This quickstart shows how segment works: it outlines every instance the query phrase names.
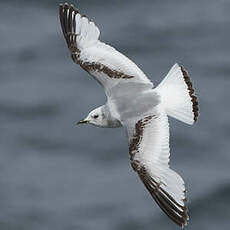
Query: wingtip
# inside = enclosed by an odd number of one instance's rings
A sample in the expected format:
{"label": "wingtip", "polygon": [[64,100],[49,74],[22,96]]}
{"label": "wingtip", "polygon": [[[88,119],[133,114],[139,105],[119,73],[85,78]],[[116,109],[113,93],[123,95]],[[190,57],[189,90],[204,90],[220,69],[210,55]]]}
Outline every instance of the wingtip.
{"label": "wingtip", "polygon": [[175,199],[162,188],[161,189],[160,184],[155,181],[148,173],[144,167],[144,166],[137,165],[135,168],[140,178],[149,192],[152,197],[160,207],[171,220],[176,224],[182,228],[187,225],[188,220],[189,218],[188,214],[188,210],[185,204],[185,202],[183,205],[174,200]]}
{"label": "wingtip", "polygon": [[64,7],[63,8],[63,3],[60,3],[59,6],[59,11],[62,11]]}
{"label": "wingtip", "polygon": [[70,4],[66,2],[64,3],[60,3],[59,5],[59,9],[65,10],[69,10],[67,9],[74,11],[75,11],[76,15],[77,13],[81,14],[80,13],[79,9],[74,6],[73,4]]}
{"label": "wingtip", "polygon": [[65,2],[64,5],[66,7],[70,6],[69,5],[69,3]]}

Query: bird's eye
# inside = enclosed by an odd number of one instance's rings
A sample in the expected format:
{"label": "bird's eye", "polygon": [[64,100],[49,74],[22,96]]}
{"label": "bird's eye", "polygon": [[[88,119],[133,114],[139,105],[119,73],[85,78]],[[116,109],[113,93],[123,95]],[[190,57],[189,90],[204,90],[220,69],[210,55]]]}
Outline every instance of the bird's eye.
{"label": "bird's eye", "polygon": [[93,118],[96,119],[100,116],[98,115],[94,115]]}

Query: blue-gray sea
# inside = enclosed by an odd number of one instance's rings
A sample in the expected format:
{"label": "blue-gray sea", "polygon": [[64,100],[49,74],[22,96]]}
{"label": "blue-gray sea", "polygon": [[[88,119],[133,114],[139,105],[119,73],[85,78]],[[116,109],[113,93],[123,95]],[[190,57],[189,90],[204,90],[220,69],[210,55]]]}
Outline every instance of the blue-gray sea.
{"label": "blue-gray sea", "polygon": [[[101,86],[77,65],[72,62],[61,31],[58,16],[58,6],[60,2],[56,0],[25,1],[1,0],[0,5],[0,230],[127,230],[178,229],[152,200],[137,176],[130,167],[126,136],[123,129],[102,129],[90,126],[75,127],[74,123],[87,115],[89,111],[105,102],[106,98]],[[229,229],[230,219],[230,39],[230,0],[224,0],[125,0],[71,0],[84,13],[90,16],[100,27],[102,40],[112,45],[136,62],[156,85],[160,82],[174,63],[179,62],[188,70],[199,98],[200,110],[200,120],[192,127],[171,119],[171,166],[184,176],[188,190],[190,220],[186,229],[203,230]]]}

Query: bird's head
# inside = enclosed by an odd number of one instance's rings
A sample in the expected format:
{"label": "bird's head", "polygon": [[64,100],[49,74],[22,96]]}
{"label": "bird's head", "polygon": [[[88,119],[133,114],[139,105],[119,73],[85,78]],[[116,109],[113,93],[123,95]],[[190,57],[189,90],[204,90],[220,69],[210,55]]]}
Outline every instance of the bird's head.
{"label": "bird's head", "polygon": [[90,112],[86,118],[78,122],[77,124],[88,124],[86,123],[101,127],[106,127],[108,126],[108,122],[106,118],[104,111],[103,113],[103,108],[102,106],[98,108],[97,108]]}

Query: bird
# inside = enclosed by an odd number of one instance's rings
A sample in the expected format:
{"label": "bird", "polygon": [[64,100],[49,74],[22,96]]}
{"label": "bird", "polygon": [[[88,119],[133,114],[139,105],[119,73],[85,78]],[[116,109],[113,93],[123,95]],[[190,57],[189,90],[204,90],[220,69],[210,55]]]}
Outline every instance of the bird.
{"label": "bird", "polygon": [[170,148],[169,147],[169,128],[168,115],[178,120],[191,125],[196,122],[199,114],[198,99],[195,94],[193,86],[187,72],[184,67],[176,63],[170,70],[166,76],[156,88],[151,81],[141,69],[132,61],[127,57],[111,46],[99,40],[100,31],[94,22],[85,15],[80,12],[73,4],[64,3],[59,5],[59,15],[61,28],[73,61],[94,77],[97,82],[103,87],[108,101],[103,105],[91,111],[86,118],[78,122],[78,124],[91,124],[98,127],[113,128],[124,127],[126,131],[128,139],[130,161],[130,165],[137,174],[151,196],[168,217],[174,222],[182,228],[186,225],[189,218],[188,213],[185,183],[180,175],[169,167]]}

